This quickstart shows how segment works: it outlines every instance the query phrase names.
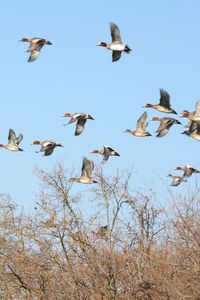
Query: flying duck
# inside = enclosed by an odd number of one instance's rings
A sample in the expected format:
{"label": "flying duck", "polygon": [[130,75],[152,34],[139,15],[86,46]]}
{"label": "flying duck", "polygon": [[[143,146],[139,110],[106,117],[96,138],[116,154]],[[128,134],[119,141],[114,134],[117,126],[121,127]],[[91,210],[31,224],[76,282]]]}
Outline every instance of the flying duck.
{"label": "flying duck", "polygon": [[32,38],[23,38],[19,41],[22,42],[29,42],[30,44],[26,52],[30,52],[30,55],[28,59],[28,62],[32,62],[36,60],[38,57],[40,53],[40,51],[44,45],[51,45],[53,44],[49,41],[45,39],[41,38],[34,37]]}
{"label": "flying duck", "polygon": [[151,135],[150,133],[146,131],[146,127],[148,126],[148,122],[146,122],[147,116],[147,112],[145,111],[138,120],[136,126],[136,130],[132,130],[128,129],[123,132],[125,132],[129,133],[138,137],[152,136]]}
{"label": "flying duck", "polygon": [[17,137],[15,131],[13,129],[9,129],[8,140],[8,144],[0,144],[0,148],[1,147],[8,150],[13,151],[23,151],[19,146],[19,145],[23,138],[23,135],[20,133]]}
{"label": "flying duck", "polygon": [[186,135],[188,135],[186,136],[191,137],[198,141],[200,141],[200,122],[191,121],[191,122],[190,126],[188,130],[181,133]]}
{"label": "flying duck", "polygon": [[195,105],[195,108],[196,110],[192,112],[190,112],[186,110],[184,110],[184,111],[180,113],[180,117],[185,117],[191,120],[191,121],[200,122],[200,100],[198,100]]}
{"label": "flying duck", "polygon": [[91,151],[91,153],[98,154],[99,154],[103,155],[103,159],[102,163],[108,162],[107,161],[109,158],[109,156],[120,156],[115,150],[108,146],[104,145],[103,144],[103,149],[101,150],[96,150],[96,149]]}
{"label": "flying duck", "polygon": [[158,117],[154,117],[153,116],[152,121],[160,121],[160,125],[156,131],[157,134],[156,137],[161,137],[165,136],[168,132],[170,128],[173,124],[178,124],[182,125],[179,121],[173,118],[168,117],[164,117],[160,118]]}
{"label": "flying duck", "polygon": [[94,164],[93,161],[90,160],[85,157],[83,159],[82,165],[82,169],[81,176],[78,178],[70,178],[69,181],[74,182],[82,183],[84,184],[88,184],[97,183],[97,181],[91,177],[94,168]]}
{"label": "flying duck", "polygon": [[50,141],[41,141],[35,140],[37,141],[33,141],[32,145],[41,145],[41,149],[39,151],[35,151],[37,152],[35,153],[44,152],[44,156],[48,156],[52,154],[54,149],[57,147],[62,147],[64,146],[59,143],[54,141],[48,140]]}
{"label": "flying duck", "polygon": [[148,103],[144,105],[144,107],[151,108],[155,109],[161,112],[168,113],[178,114],[171,108],[170,101],[170,96],[168,92],[163,89],[160,89],[160,99],[159,104],[152,104]]}
{"label": "flying duck", "polygon": [[180,170],[184,172],[183,175],[183,177],[188,177],[192,175],[194,173],[200,173],[200,171],[196,169],[189,165],[184,165],[186,166],[178,166],[174,169],[176,170]]}
{"label": "flying duck", "polygon": [[172,174],[168,174],[168,176],[172,178],[172,181],[171,186],[177,186],[182,182],[186,182],[188,181],[183,178],[185,177],[170,175]]}
{"label": "flying duck", "polygon": [[77,136],[81,134],[83,132],[85,124],[88,119],[94,120],[92,116],[88,114],[82,113],[72,113],[74,114],[69,113],[65,113],[63,117],[69,117],[71,118],[67,124],[63,124],[65,125],[70,124],[76,122],[77,122],[76,125],[75,136]]}
{"label": "flying duck", "polygon": [[106,48],[110,50],[112,50],[112,62],[115,62],[119,60],[122,52],[129,53],[131,50],[129,46],[125,44],[123,44],[120,34],[120,31],[117,25],[111,22],[110,23],[110,29],[111,33],[112,41],[111,43],[107,44],[104,42],[100,42],[96,45],[99,46],[101,46]]}

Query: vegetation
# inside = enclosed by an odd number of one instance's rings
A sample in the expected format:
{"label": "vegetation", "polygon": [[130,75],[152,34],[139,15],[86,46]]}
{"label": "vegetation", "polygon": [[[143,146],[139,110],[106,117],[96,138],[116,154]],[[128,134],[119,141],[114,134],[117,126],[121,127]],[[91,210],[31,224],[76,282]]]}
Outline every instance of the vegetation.
{"label": "vegetation", "polygon": [[[167,209],[157,205],[158,200],[152,192],[147,195],[131,191],[131,172],[118,172],[113,178],[107,178],[100,167],[97,171],[96,177],[99,184],[89,186],[89,200],[81,193],[73,194],[72,183],[67,180],[71,175],[63,168],[62,164],[58,164],[50,173],[37,168],[36,172],[41,182],[41,189],[38,195],[34,211],[28,215],[21,209],[7,196],[1,194],[0,207],[0,299],[70,300],[77,299],[84,300],[117,299],[125,300],[134,299],[154,299],[158,300],[171,299],[200,299],[200,229],[199,192],[198,187],[194,194],[186,199],[181,197],[174,199]],[[84,206],[84,202],[95,204],[94,214],[88,215],[86,209],[80,209]]]}

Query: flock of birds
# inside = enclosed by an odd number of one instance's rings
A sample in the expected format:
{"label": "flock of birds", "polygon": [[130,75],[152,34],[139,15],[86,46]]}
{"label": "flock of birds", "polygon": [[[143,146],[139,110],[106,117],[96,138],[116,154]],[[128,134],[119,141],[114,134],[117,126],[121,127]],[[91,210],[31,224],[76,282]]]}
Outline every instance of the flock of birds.
{"label": "flock of birds", "polygon": [[[118,61],[121,57],[122,52],[129,53],[131,51],[130,47],[122,42],[120,31],[117,25],[111,22],[110,27],[112,42],[108,44],[104,42],[99,42],[96,46],[102,46],[112,51],[112,61],[114,62]],[[200,141],[200,100],[196,102],[195,111],[191,112],[184,110],[180,115],[180,117],[185,117],[189,119],[189,123],[185,126],[189,128],[182,133],[199,141]],[[30,53],[28,60],[28,62],[33,62],[38,58],[41,50],[44,45],[52,45],[52,43],[46,39],[34,37],[35,38],[22,38],[19,42],[29,42],[30,44],[26,52]],[[94,166],[93,161],[83,157],[82,168],[80,177],[76,178],[70,178],[69,181],[87,184],[98,182],[92,177]],[[152,108],[162,113],[177,114],[175,110],[171,108],[170,100],[170,96],[168,92],[160,88],[160,99],[158,104],[152,104],[148,103],[143,106],[146,108]],[[91,115],[84,113],[66,113],[62,116],[71,118],[67,124],[76,123],[75,136],[79,136],[83,131],[85,125],[88,120],[94,120]],[[156,137],[163,137],[168,133],[170,128],[175,124],[182,125],[180,121],[171,117],[153,117],[151,121],[159,121],[160,125],[156,131]],[[145,111],[140,117],[137,122],[135,130],[126,129],[126,132],[137,137],[146,137],[152,135],[146,129],[148,125],[147,118],[147,112]],[[183,175],[179,176],[168,174],[172,179],[171,186],[176,186],[185,181],[185,178],[190,176],[194,173],[200,173],[200,171],[189,165],[177,166],[175,169],[183,171]],[[10,129],[8,136],[8,144],[0,144],[1,147],[11,151],[23,151],[19,146],[19,145],[23,138],[23,134],[16,135],[13,129]],[[45,141],[41,141],[35,140],[32,144],[41,146],[40,150],[36,152],[44,152],[44,156],[51,155],[56,147],[63,147],[60,143],[51,140]],[[110,156],[121,156],[115,150],[108,146],[104,145],[102,150],[92,150],[91,153],[95,154],[99,154],[103,156],[102,164],[106,162]]]}

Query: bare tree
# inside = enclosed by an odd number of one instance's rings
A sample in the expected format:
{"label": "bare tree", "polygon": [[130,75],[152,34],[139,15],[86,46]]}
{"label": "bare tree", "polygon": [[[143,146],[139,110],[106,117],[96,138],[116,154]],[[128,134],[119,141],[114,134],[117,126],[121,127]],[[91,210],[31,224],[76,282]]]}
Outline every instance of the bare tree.
{"label": "bare tree", "polygon": [[0,299],[32,299],[36,300],[79,299],[96,300],[119,299],[123,300],[166,299],[200,299],[199,285],[200,279],[200,228],[199,191],[198,187],[191,196],[185,197],[181,195],[175,198],[169,209],[163,209],[160,205],[155,193],[133,191],[132,171],[117,171],[114,177],[105,176],[101,166],[96,169],[97,186],[87,188],[88,202],[92,204],[90,215],[82,209],[84,194],[74,192],[72,184],[68,179],[73,175],[60,163],[51,171],[45,171],[38,168],[35,171],[40,180],[40,186],[37,191],[35,207],[31,213],[27,214],[6,195],[1,195],[0,200]]}

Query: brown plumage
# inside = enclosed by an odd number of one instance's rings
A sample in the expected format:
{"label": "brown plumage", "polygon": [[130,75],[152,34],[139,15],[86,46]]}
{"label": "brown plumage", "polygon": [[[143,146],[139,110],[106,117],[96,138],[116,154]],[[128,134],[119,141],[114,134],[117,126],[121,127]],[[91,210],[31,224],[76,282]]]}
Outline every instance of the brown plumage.
{"label": "brown plumage", "polygon": [[191,121],[200,122],[200,100],[198,100],[195,105],[195,108],[196,110],[192,112],[190,112],[186,110],[184,110],[184,111],[180,113],[180,117],[185,117],[191,120]]}
{"label": "brown plumage", "polygon": [[23,38],[19,41],[22,42],[29,42],[30,44],[26,52],[30,52],[31,53],[28,59],[28,62],[32,62],[36,60],[38,57],[43,46],[46,45],[51,45],[53,44],[49,41],[45,39],[41,38],[33,37],[35,38]]}
{"label": "brown plumage", "polygon": [[175,111],[171,108],[170,101],[170,96],[168,92],[163,89],[160,89],[160,97],[159,104],[152,104],[148,103],[144,105],[144,107],[151,108],[155,109],[161,112],[168,113],[177,114],[176,111]]}
{"label": "brown plumage", "polygon": [[178,166],[174,169],[176,170],[180,170],[184,172],[183,175],[183,177],[188,177],[192,175],[194,173],[200,173],[200,171],[195,168],[193,168],[193,167],[189,165],[184,165],[186,166]]}
{"label": "brown plumage", "polygon": [[184,134],[188,136],[189,137],[191,137],[198,141],[200,141],[200,122],[198,122],[192,121],[190,127],[188,128],[190,129],[181,133]]}
{"label": "brown plumage", "polygon": [[145,111],[140,117],[137,122],[136,126],[136,130],[132,130],[128,129],[123,132],[125,132],[129,133],[135,136],[140,137],[151,136],[151,134],[150,133],[146,131],[146,127],[148,126],[148,122],[146,122],[147,116],[147,112]]}
{"label": "brown plumage", "polygon": [[85,157],[83,158],[82,169],[81,176],[78,178],[70,178],[69,181],[74,182],[82,183],[84,184],[88,184],[97,183],[97,181],[90,176],[92,176],[93,168],[94,170],[94,165],[93,161],[90,160]]}
{"label": "brown plumage", "polygon": [[160,118],[158,117],[154,117],[153,116],[152,121],[160,121],[160,125],[156,131],[157,134],[156,137],[161,137],[165,136],[168,132],[170,128],[173,124],[178,124],[182,125],[179,121],[173,118],[168,117],[164,117]]}

